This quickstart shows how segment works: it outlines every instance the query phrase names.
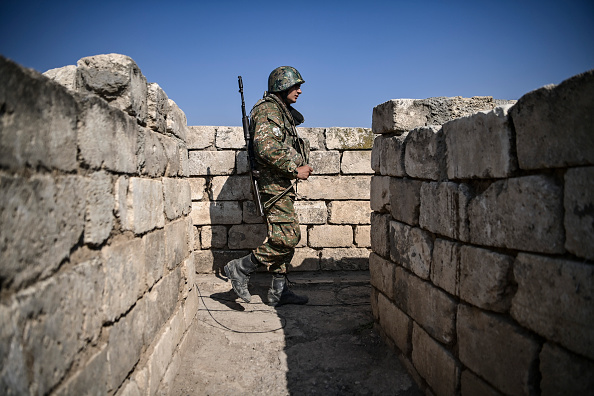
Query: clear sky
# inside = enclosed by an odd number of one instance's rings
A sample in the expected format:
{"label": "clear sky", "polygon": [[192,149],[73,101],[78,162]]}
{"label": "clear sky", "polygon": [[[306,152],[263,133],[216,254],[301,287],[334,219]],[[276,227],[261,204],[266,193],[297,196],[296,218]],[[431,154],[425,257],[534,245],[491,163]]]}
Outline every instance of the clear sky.
{"label": "clear sky", "polygon": [[121,53],[133,58],[149,81],[158,83],[186,114],[189,125],[241,125],[241,105],[236,76],[242,75],[248,112],[266,88],[268,74],[277,66],[290,65],[298,68],[306,82],[302,87],[303,93],[295,106],[305,117],[304,127],[371,127],[372,107],[394,98],[425,98],[437,96],[492,96],[498,99],[517,99],[525,93],[547,84],[557,84],[574,75],[594,68],[594,1],[507,0],[495,1],[421,0],[367,1],[233,1],[229,0],[191,1],[111,1],[49,1],[3,0],[0,4],[0,54],[25,66],[41,71],[76,63],[82,57],[107,53]]}

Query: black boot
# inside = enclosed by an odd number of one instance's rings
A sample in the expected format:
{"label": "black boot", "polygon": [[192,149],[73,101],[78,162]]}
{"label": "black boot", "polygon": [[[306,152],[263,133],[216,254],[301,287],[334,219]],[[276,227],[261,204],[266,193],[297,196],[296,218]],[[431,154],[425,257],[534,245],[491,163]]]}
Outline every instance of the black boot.
{"label": "black boot", "polygon": [[248,255],[231,261],[225,265],[224,270],[226,275],[231,281],[232,288],[239,297],[249,304],[251,297],[248,288],[249,277],[251,273],[255,271],[258,265],[251,260],[251,253]]}
{"label": "black boot", "polygon": [[272,282],[271,287],[268,292],[268,305],[277,307],[282,305],[289,304],[305,304],[309,301],[307,296],[301,296],[297,295],[290,290],[287,285],[287,279],[285,274],[273,274]]}

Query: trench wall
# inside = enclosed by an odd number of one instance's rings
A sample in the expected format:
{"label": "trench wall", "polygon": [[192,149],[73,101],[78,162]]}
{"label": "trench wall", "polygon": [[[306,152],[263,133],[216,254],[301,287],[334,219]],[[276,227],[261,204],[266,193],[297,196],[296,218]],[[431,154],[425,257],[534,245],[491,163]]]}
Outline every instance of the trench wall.
{"label": "trench wall", "polygon": [[371,185],[372,222],[370,268],[372,287],[372,308],[376,323],[385,340],[402,353],[402,361],[429,395],[524,395],[591,394],[594,387],[594,311],[592,304],[594,289],[594,76],[593,70],[553,86],[547,86],[524,95],[517,103],[499,103],[488,98],[433,98],[425,100],[392,100],[374,107],[372,129],[377,134],[372,157],[373,177]]}

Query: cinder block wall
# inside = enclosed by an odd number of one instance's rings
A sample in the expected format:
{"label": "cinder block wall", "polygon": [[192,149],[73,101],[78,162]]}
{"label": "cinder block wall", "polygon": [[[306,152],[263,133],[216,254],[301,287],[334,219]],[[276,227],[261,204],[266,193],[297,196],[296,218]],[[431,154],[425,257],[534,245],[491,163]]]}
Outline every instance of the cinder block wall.
{"label": "cinder block wall", "polygon": [[374,142],[372,165],[375,172],[371,186],[372,225],[370,265],[373,315],[385,340],[402,353],[402,361],[429,395],[528,395],[591,394],[594,387],[594,264],[594,71],[590,71],[555,86],[547,86],[524,95],[516,104],[503,104],[488,98],[435,98],[424,100],[394,100],[378,105],[373,111],[373,131],[379,135]]}
{"label": "cinder block wall", "polygon": [[187,151],[185,117],[157,84],[148,84],[137,65],[128,57],[114,54],[83,58],[76,65],[50,71],[46,74],[62,83],[58,84],[47,77],[0,57],[0,394],[68,395],[141,394],[154,395],[167,372],[172,373],[179,362],[173,357],[197,310],[198,300],[194,285],[193,237]]}

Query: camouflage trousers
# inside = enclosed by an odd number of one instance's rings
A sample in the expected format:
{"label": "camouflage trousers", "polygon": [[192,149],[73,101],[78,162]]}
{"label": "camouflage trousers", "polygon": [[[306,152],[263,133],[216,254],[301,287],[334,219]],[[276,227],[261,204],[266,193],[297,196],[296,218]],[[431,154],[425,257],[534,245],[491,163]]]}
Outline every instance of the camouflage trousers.
{"label": "camouflage trousers", "polygon": [[[266,213],[267,224],[268,228],[266,241],[260,246],[253,251],[254,256],[263,264],[267,266],[268,271],[278,273],[286,273],[295,251],[295,247],[300,240],[301,236],[298,218],[293,205],[293,197],[286,195],[274,204]],[[267,194],[262,194],[262,202],[265,202],[274,196]]]}

